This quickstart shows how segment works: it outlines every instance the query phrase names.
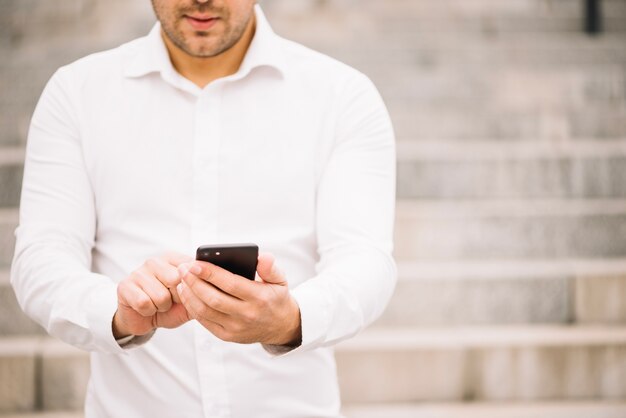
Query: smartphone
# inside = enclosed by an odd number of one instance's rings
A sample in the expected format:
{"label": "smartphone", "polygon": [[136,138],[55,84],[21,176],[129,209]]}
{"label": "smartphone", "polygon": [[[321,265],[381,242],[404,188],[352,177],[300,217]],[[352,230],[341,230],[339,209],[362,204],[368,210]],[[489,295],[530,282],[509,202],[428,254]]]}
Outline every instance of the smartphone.
{"label": "smartphone", "polygon": [[233,273],[254,281],[258,262],[258,246],[254,244],[245,244],[204,245],[197,248],[196,257],[197,260],[209,262]]}

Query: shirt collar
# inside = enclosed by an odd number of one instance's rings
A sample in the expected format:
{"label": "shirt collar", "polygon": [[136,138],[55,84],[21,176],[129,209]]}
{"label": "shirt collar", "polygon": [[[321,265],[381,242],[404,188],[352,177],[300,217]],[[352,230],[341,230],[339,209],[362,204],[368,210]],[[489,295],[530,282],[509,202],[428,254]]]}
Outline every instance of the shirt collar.
{"label": "shirt collar", "polygon": [[256,23],[255,34],[253,38],[239,70],[241,72],[246,73],[257,67],[269,67],[275,69],[283,75],[285,74],[286,64],[284,56],[281,52],[281,38],[274,33],[260,6],[256,4],[255,9]]}
{"label": "shirt collar", "polygon": [[[244,76],[257,67],[269,67],[278,71],[281,75],[285,75],[285,61],[280,49],[280,38],[273,31],[260,6],[256,4],[254,11],[256,18],[256,27],[254,36],[243,60],[238,73]],[[172,64],[166,47],[161,35],[161,24],[157,22],[143,41],[137,52],[129,57],[125,69],[125,76],[130,77],[140,77],[155,72],[160,72],[163,76],[170,75],[176,72]]]}

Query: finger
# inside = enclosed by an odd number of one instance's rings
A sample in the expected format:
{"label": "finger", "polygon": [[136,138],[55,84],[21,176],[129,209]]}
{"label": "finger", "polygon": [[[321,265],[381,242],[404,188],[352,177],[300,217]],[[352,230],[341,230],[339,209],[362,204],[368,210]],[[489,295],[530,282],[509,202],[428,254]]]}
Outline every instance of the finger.
{"label": "finger", "polygon": [[165,287],[169,289],[175,287],[180,281],[181,277],[177,268],[163,259],[161,258],[153,258],[146,261],[145,266]]}
{"label": "finger", "polygon": [[210,332],[218,338],[222,340],[227,341],[225,337],[226,333],[226,329],[221,325],[216,323],[209,320],[199,319],[197,321]]}
{"label": "finger", "polygon": [[[187,275],[192,264],[193,263],[181,263],[177,268],[179,276],[181,279]],[[182,303],[178,289],[180,286],[180,282],[175,289],[177,290],[172,293],[176,295],[174,301],[178,303]]]}
{"label": "finger", "polygon": [[219,324],[225,323],[226,319],[226,315],[223,313],[213,309],[207,305],[182,281],[177,288],[182,303],[188,312],[189,316],[199,321],[204,320]]}
{"label": "finger", "polygon": [[140,268],[135,274],[137,278],[136,283],[149,297],[156,308],[157,312],[166,312],[172,307],[172,297],[170,291],[149,271]]}
{"label": "finger", "polygon": [[287,283],[283,272],[277,267],[274,256],[269,253],[261,253],[258,259],[257,272],[260,278],[265,282],[275,284],[283,285],[287,285]]}
{"label": "finger", "polygon": [[258,292],[257,288],[259,283],[247,279],[241,276],[236,275],[220,267],[208,262],[200,261],[194,261],[190,268],[190,272],[200,278],[210,283],[225,293],[242,300],[248,300],[253,299]]}
{"label": "finger", "polygon": [[184,263],[181,263],[181,264],[177,266],[178,273],[181,278],[185,276],[186,275],[193,264],[192,262],[188,262]]}
{"label": "finger", "polygon": [[176,303],[172,307],[167,313],[163,313],[157,312],[155,317],[156,327],[163,328],[175,328],[187,322],[191,319],[186,309],[183,304]]}
{"label": "finger", "polygon": [[180,297],[176,289],[176,287],[169,289],[173,303],[176,304],[180,304],[181,302]]}
{"label": "finger", "polygon": [[173,252],[169,252],[165,254],[162,257],[165,261],[174,266],[177,267],[181,264],[191,262],[195,259],[187,255],[179,253]]}
{"label": "finger", "polygon": [[122,298],[125,303],[128,306],[136,312],[145,317],[152,317],[157,311],[156,307],[149,296],[134,282],[129,282],[122,290],[123,293]]}
{"label": "finger", "polygon": [[203,303],[217,311],[230,315],[236,314],[241,311],[243,302],[241,300],[222,291],[207,281],[203,280],[191,273],[189,273],[184,276],[182,280],[187,286]]}

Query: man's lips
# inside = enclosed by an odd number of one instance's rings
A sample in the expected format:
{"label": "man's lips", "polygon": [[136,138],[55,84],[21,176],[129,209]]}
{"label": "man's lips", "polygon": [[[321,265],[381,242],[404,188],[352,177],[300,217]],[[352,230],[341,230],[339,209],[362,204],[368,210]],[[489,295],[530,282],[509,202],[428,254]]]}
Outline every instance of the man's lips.
{"label": "man's lips", "polygon": [[194,15],[196,16],[185,15],[184,18],[193,28],[197,30],[204,31],[209,29],[220,19],[212,16],[208,16]]}

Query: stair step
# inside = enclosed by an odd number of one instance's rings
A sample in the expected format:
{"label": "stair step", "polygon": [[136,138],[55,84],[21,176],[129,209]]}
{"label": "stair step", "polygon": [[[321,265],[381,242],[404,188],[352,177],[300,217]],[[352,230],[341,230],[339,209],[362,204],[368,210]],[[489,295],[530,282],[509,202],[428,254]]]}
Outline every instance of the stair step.
{"label": "stair step", "polygon": [[[503,2],[496,0],[473,0],[469,2],[465,0],[441,0],[435,3],[426,1],[404,0],[389,0],[385,2],[379,2],[375,0],[338,0],[328,3],[315,0],[276,0],[264,6],[267,13],[285,14],[291,16],[305,15],[312,12],[326,13],[351,11],[358,13],[378,15],[382,18],[393,17],[406,17],[431,18],[435,17],[455,19],[462,18],[474,18],[481,19],[491,16],[502,16],[536,18],[545,18],[549,17],[562,18],[582,18],[584,8],[579,2],[570,0],[510,0]],[[626,7],[621,0],[603,0],[603,14],[614,17],[626,17]],[[354,4],[358,4],[361,8],[355,8]]]}
{"label": "stair step", "polygon": [[[554,142],[570,140],[600,143],[609,140],[623,141],[626,136],[626,106],[589,106],[585,109],[568,109],[564,107],[557,109],[541,109],[536,106],[529,106],[521,109],[501,107],[497,109],[460,104],[452,105],[432,105],[412,98],[405,100],[394,100],[387,98],[387,103],[397,139],[403,142],[414,141],[432,142],[439,141],[450,142],[487,141]],[[401,106],[406,110],[400,111]]]}
{"label": "stair step", "polygon": [[626,141],[610,141],[604,144],[593,141],[560,142],[530,141],[515,142],[479,141],[469,143],[424,141],[398,141],[398,197],[403,198],[432,199],[464,199],[503,198],[512,199],[535,198],[626,198]]}
{"label": "stair step", "polygon": [[[401,17],[430,17],[451,18],[455,20],[459,18],[477,18],[481,19],[491,16],[523,17],[530,18],[582,18],[584,9],[579,2],[570,0],[510,0],[503,2],[496,0],[474,0],[470,2],[463,0],[441,0],[435,3],[431,2],[410,0],[393,0],[385,2],[379,2],[375,0],[359,1],[364,11],[373,12],[382,16]],[[620,0],[603,0],[602,9],[604,15],[612,17],[626,17],[626,5]]]}
{"label": "stair step", "polygon": [[19,205],[21,190],[25,152],[24,147],[0,147],[0,208],[7,207],[13,207]]}
{"label": "stair step", "polygon": [[[565,19],[560,22],[541,22],[550,31],[527,28],[515,30],[502,28],[506,21],[481,22],[475,21],[444,22],[439,19],[428,20],[411,18],[395,22],[371,21],[376,15],[355,15],[351,12],[333,19],[317,18],[311,15],[277,19],[269,16],[273,29],[281,36],[326,53],[360,57],[361,61],[374,63],[364,55],[365,51],[376,51],[381,54],[403,50],[442,53],[441,58],[458,62],[451,54],[452,50],[460,52],[464,58],[470,58],[467,64],[472,65],[480,62],[477,58],[501,58],[505,56],[513,58],[516,63],[524,65],[536,59],[541,63],[560,64],[572,63],[592,64],[591,56],[604,58],[595,64],[624,62],[625,54],[619,51],[619,41],[626,37],[626,20],[605,20],[605,30],[601,36],[590,36],[582,30],[582,21]],[[562,56],[552,57],[536,54],[549,49],[564,52]],[[601,53],[609,50],[614,50],[618,54],[612,59]],[[585,55],[577,57],[570,53],[574,51],[584,52]],[[470,57],[469,51],[478,52],[480,56]],[[421,63],[433,64],[433,60]],[[507,54],[506,47],[512,50]],[[590,46],[596,46],[595,52]]]}
{"label": "stair step", "polygon": [[626,302],[622,296],[626,293],[626,259],[612,260],[506,260],[401,262],[398,266],[399,278],[396,290],[385,312],[375,323],[375,327],[412,327],[493,324],[570,323],[626,323]]}
{"label": "stair step", "polygon": [[386,99],[409,97],[419,102],[428,103],[436,106],[455,103],[465,103],[469,107],[477,102],[490,108],[547,109],[590,106],[595,105],[623,105],[626,100],[626,77],[623,65],[614,64],[608,65],[565,67],[540,67],[529,65],[505,66],[494,66],[484,65],[478,66],[424,69],[413,66],[399,66],[374,69],[368,73]]}
{"label": "stair step", "polygon": [[14,232],[18,224],[19,216],[19,211],[15,208],[4,208],[0,207],[0,268],[7,268],[10,264],[13,258],[15,243],[15,237]]}
{"label": "stair step", "polygon": [[45,330],[26,315],[21,309],[17,301],[13,290],[10,283],[10,273],[8,269],[0,269],[0,335],[7,336],[46,335]]}
{"label": "stair step", "polygon": [[37,387],[36,376],[38,369],[36,358],[41,341],[40,339],[26,338],[17,339],[13,338],[2,337],[0,340],[0,414],[10,412],[19,412],[30,411],[34,409],[36,402],[36,389]]}
{"label": "stair step", "polygon": [[521,35],[517,38],[474,41],[468,39],[464,33],[460,33],[455,36],[447,37],[436,34],[417,35],[395,42],[390,45],[389,41],[351,42],[344,47],[337,41],[328,45],[304,40],[304,44],[338,59],[368,74],[382,73],[386,69],[391,73],[397,68],[421,70],[432,70],[465,68],[474,72],[482,70],[489,71],[495,68],[571,68],[575,66],[587,68],[591,66],[622,65],[626,62],[626,52],[623,47],[626,36],[603,36],[602,39],[588,37],[582,34],[571,34],[559,39],[552,39],[537,35],[527,34]]}
{"label": "stair step", "polygon": [[82,409],[87,384],[89,376],[89,357],[87,353],[54,339],[45,337],[27,337],[15,338],[1,337],[0,342],[0,413],[34,412],[37,408],[44,411],[55,410],[69,410],[73,411]]}
{"label": "stair step", "polygon": [[[356,8],[353,1],[325,2],[321,3],[311,0],[304,2],[273,2],[265,8],[270,19],[281,33],[300,34],[310,35],[317,28],[320,35],[326,38],[343,34],[349,29],[359,32],[369,31],[376,33],[385,32],[459,32],[487,36],[493,36],[513,32],[550,34],[556,32],[582,32],[583,22],[583,10],[581,2],[548,2],[523,0],[508,2],[513,4],[502,7],[503,2],[491,1],[472,2],[454,1],[443,1],[434,6],[430,2],[389,1],[379,5],[374,2],[360,2]],[[624,5],[619,0],[603,1],[604,30],[620,32],[626,30]],[[311,22],[319,22],[316,28]]]}
{"label": "stair step", "polygon": [[336,354],[342,396],[345,403],[376,402],[409,402],[424,401],[451,402],[463,400],[498,401],[524,401],[617,399],[626,397],[626,327],[507,326],[503,327],[466,327],[435,329],[371,329],[337,347]]}
{"label": "stair step", "polygon": [[[430,329],[371,329],[337,346],[336,353],[342,396],[346,404],[356,403],[433,401],[454,402],[465,400],[529,402],[551,400],[608,400],[626,397],[626,327],[507,326],[503,327],[469,327]],[[77,410],[82,407],[89,370],[88,354],[51,338],[2,338],[0,343],[0,413],[32,412],[40,398],[42,410]]]}
{"label": "stair step", "polygon": [[427,260],[521,258],[616,258],[626,256],[626,200],[573,200],[496,200],[472,201],[452,200],[448,201],[402,200],[397,202],[395,233],[395,255],[398,260]]}
{"label": "stair step", "polygon": [[337,350],[343,352],[359,353],[372,351],[392,353],[409,349],[414,350],[482,349],[501,348],[505,349],[531,347],[602,347],[606,345],[617,345],[626,344],[626,326],[588,325],[508,325],[506,326],[484,326],[409,328],[370,328],[359,335],[338,345]]}
{"label": "stair step", "polygon": [[422,403],[347,405],[342,410],[348,418],[622,418],[626,416],[626,403],[618,401],[608,401],[594,402],[584,401],[570,402],[537,402],[531,403],[509,402],[498,402],[490,403],[478,402],[456,403]]}
{"label": "stair step", "polygon": [[595,159],[601,159],[613,156],[619,157],[626,156],[626,138],[610,141],[601,141],[586,140],[568,141],[562,140],[553,142],[529,139],[525,141],[505,142],[494,140],[473,141],[469,142],[461,141],[444,141],[440,140],[424,141],[397,141],[398,160],[402,162],[408,161],[421,160],[428,162],[449,160],[454,161],[460,160],[477,161],[496,161],[504,159],[512,159],[524,161],[572,159],[577,160],[586,158]]}
{"label": "stair step", "polygon": [[[83,44],[91,45],[92,50],[105,41],[113,42],[117,44],[135,37],[145,35],[154,22],[154,13],[149,5],[139,2],[129,2],[121,0],[110,0],[104,3],[91,0],[74,0],[61,3],[57,6],[51,6],[49,2],[43,2],[31,5],[21,2],[13,2],[10,7],[4,9],[0,18],[7,40],[0,38],[0,46],[19,46],[18,52],[34,52],[27,47],[43,42],[50,44],[56,41],[65,41],[71,48]],[[26,31],[20,23],[28,18],[32,23],[33,28]],[[124,24],[120,26],[118,17],[124,15]],[[42,47],[33,49],[38,52],[46,50]],[[77,33],[84,34],[80,39],[75,38]]]}

